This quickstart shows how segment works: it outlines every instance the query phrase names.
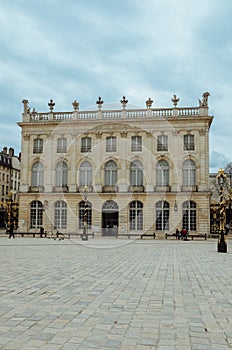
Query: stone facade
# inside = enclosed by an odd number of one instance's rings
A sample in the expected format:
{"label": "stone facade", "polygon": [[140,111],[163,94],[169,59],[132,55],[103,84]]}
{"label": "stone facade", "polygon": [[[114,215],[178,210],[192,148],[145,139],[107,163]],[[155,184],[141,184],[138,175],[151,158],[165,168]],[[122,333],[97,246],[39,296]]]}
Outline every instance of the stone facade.
{"label": "stone facade", "polygon": [[14,153],[14,149],[12,148],[7,149],[5,146],[0,153],[0,226],[1,228],[6,226],[7,208],[7,202],[10,196],[14,202],[18,202],[18,194],[20,187],[20,165],[21,155],[17,156]]}
{"label": "stone facade", "polygon": [[23,100],[24,108],[22,122],[18,123],[22,130],[22,149],[21,190],[19,198],[19,231],[26,232],[37,230],[42,226],[48,231],[58,230],[67,233],[81,233],[86,219],[89,232],[94,231],[96,235],[137,234],[143,232],[154,233],[160,237],[184,226],[193,233],[208,233],[210,217],[209,166],[209,130],[213,117],[208,115],[208,93],[204,93],[198,107],[178,107],[178,98],[174,95],[172,100],[173,108],[152,108],[153,101],[149,98],[146,102],[146,109],[130,108],[125,97],[120,101],[122,106],[107,106],[99,96],[96,110],[80,111],[78,101],[73,101],[73,112],[54,112],[55,104],[51,99],[49,105],[50,111],[42,113],[28,107],[28,100]]}

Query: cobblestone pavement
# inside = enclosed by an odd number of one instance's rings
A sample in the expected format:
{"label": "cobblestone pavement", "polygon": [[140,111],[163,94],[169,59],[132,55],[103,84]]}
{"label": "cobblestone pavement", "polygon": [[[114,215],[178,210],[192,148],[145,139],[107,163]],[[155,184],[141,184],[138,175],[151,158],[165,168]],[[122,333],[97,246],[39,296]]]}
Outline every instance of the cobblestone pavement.
{"label": "cobblestone pavement", "polygon": [[0,349],[9,350],[27,350],[40,349],[47,350],[72,349],[89,350],[95,349],[106,350],[146,350],[150,349],[163,350],[225,350],[232,349],[232,247],[227,254],[218,253],[216,241],[169,241],[140,240],[136,241],[105,239],[92,239],[85,243],[69,239],[60,241],[48,239],[32,238],[18,238],[10,240],[5,237],[0,239],[0,261],[1,273],[0,296]]}

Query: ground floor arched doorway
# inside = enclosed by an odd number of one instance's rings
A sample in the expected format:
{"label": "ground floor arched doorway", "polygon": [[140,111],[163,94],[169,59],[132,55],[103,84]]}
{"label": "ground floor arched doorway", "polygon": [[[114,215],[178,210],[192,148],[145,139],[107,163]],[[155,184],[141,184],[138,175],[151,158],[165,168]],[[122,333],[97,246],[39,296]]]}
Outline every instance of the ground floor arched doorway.
{"label": "ground floor arched doorway", "polygon": [[116,236],[118,232],[118,220],[119,216],[118,207],[117,203],[113,201],[107,201],[103,204],[102,211],[102,235],[105,236]]}

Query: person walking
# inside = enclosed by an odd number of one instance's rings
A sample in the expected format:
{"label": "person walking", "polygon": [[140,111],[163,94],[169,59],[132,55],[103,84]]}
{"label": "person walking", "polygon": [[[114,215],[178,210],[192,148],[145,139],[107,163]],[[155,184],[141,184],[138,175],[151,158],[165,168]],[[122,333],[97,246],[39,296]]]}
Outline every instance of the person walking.
{"label": "person walking", "polygon": [[178,228],[176,230],[176,234],[175,232],[176,236],[176,241],[178,239],[179,241],[180,237],[180,232]]}
{"label": "person walking", "polygon": [[9,240],[11,237],[15,238],[14,231],[14,225],[12,222],[10,225],[9,236]]}

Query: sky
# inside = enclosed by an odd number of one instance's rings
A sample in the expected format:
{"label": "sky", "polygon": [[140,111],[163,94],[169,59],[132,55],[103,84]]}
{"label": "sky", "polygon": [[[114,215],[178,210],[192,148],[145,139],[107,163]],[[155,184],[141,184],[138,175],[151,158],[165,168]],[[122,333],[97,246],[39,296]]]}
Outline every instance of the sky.
{"label": "sky", "polygon": [[30,107],[34,107],[39,112],[48,112],[48,101],[52,98],[56,103],[54,111],[73,111],[72,102],[76,99],[80,104],[80,109],[87,109],[95,104],[99,95],[106,103],[119,102],[124,95],[132,105],[145,107],[144,101],[150,96],[154,101],[153,107],[172,107],[171,99],[175,93],[180,100],[179,107],[197,107],[203,92],[209,91],[209,114],[215,117],[210,129],[210,172],[217,172],[219,167],[224,167],[232,161],[231,146],[231,133],[232,125],[231,110],[232,88],[232,0],[68,0],[0,0],[0,147],[14,147],[16,155],[21,150],[21,131],[17,123],[22,120],[22,99],[28,99]]}

